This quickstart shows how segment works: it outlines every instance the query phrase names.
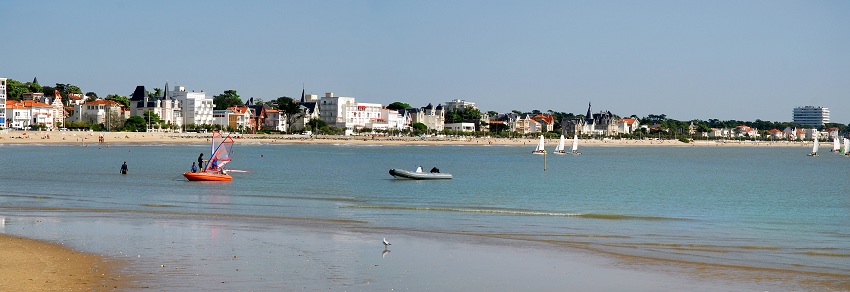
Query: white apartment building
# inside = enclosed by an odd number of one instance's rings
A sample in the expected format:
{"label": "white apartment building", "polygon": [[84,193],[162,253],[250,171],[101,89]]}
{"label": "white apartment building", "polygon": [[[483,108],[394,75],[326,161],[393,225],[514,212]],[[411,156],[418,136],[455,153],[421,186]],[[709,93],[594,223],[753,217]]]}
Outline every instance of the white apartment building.
{"label": "white apartment building", "polygon": [[0,78],[0,128],[4,128],[7,127],[6,120],[6,105],[7,95],[6,86],[7,78]]}
{"label": "white apartment building", "polygon": [[819,127],[829,122],[830,111],[827,107],[804,106],[802,107],[797,107],[793,109],[793,122],[804,126]]}
{"label": "white apartment building", "polygon": [[182,125],[186,125],[190,124],[201,125],[207,124],[208,125],[217,124],[214,120],[213,113],[214,105],[212,97],[206,96],[205,92],[201,91],[197,92],[193,91],[189,92],[182,86],[175,86],[173,91],[170,92],[170,98],[179,101],[179,107],[181,110]]}
{"label": "white apartment building", "polygon": [[460,99],[453,99],[453,100],[445,102],[444,108],[446,112],[453,111],[458,109],[469,108],[477,109],[477,107],[474,102],[465,101]]}
{"label": "white apartment building", "polygon": [[[330,126],[340,128],[346,128],[346,123],[345,111],[347,107],[355,104],[355,99],[352,97],[344,97],[334,96],[332,92],[328,92],[319,101],[319,118]],[[351,134],[347,131],[351,129],[346,129],[347,133],[345,134]]]}
{"label": "white apartment building", "polygon": [[357,103],[353,97],[344,97],[334,96],[332,92],[328,92],[324,97],[320,98],[319,103],[320,118],[330,126],[345,129],[345,135],[350,135],[356,130],[364,128],[377,127],[380,129],[384,129],[388,128],[386,112],[381,104],[369,103]]}

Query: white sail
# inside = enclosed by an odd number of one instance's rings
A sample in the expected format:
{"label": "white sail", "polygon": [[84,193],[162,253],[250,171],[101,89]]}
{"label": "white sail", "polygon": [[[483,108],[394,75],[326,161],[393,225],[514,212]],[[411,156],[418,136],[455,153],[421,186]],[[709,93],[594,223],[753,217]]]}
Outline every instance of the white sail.
{"label": "white sail", "polygon": [[837,137],[833,139],[833,152],[839,152],[840,148],[840,141]]}
{"label": "white sail", "polygon": [[819,142],[817,138],[815,138],[814,141],[813,145],[812,154],[817,154],[819,149]]}
{"label": "white sail", "polygon": [[542,134],[538,143],[535,150],[531,153],[536,154],[545,154],[544,142],[544,138]]}
{"label": "white sail", "polygon": [[848,152],[848,146],[850,146],[850,139],[846,138],[842,139],[845,141],[843,143],[844,147],[842,153],[846,155]]}
{"label": "white sail", "polygon": [[578,139],[576,134],[574,134],[574,136],[572,146],[572,152],[575,153],[578,151]]}
{"label": "white sail", "polygon": [[564,135],[561,135],[560,138],[559,142],[555,149],[555,153],[564,153],[565,145],[565,139]]}

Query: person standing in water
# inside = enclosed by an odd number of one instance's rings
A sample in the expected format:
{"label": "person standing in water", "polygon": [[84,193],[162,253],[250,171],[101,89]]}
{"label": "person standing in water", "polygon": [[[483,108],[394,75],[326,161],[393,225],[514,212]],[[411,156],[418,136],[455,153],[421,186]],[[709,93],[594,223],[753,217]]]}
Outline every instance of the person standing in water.
{"label": "person standing in water", "polygon": [[123,174],[127,174],[128,171],[128,167],[126,162],[125,160],[120,169],[120,173]]}

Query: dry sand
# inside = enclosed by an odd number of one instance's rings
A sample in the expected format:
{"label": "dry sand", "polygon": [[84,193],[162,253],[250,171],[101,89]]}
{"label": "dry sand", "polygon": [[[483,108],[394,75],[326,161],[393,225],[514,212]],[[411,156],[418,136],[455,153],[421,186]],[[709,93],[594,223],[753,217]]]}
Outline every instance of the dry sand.
{"label": "dry sand", "polygon": [[[23,144],[80,145],[95,145],[100,143],[100,137],[103,137],[103,144],[110,145],[135,144],[203,144],[209,142],[210,134],[188,133],[151,133],[105,132],[54,131],[44,132],[0,130],[0,145]],[[386,145],[488,145],[521,146],[531,147],[537,143],[537,138],[471,138],[459,137],[455,138],[441,137],[389,137],[320,135],[313,137],[301,135],[261,134],[235,134],[237,143],[292,144],[321,144]],[[658,140],[580,139],[580,147],[589,146],[755,146],[759,147],[776,146],[783,146],[810,147],[810,143],[782,141],[775,142],[767,141],[746,141],[700,140],[689,143],[685,143],[675,140]],[[553,147],[557,143],[557,139],[546,139],[546,146]]]}
{"label": "dry sand", "polygon": [[124,287],[126,282],[121,279],[115,272],[115,262],[105,262],[103,258],[95,255],[80,253],[66,248],[60,245],[0,234],[0,285],[0,291],[108,291]]}

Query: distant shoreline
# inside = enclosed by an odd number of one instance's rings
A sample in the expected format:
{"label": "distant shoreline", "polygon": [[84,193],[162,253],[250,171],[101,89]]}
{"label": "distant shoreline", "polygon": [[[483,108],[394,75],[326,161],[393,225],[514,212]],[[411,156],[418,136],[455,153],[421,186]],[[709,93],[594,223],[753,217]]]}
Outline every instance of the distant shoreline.
{"label": "distant shoreline", "polygon": [[[150,133],[128,132],[38,131],[5,131],[0,131],[0,145],[114,145],[187,144],[204,144],[209,143],[210,134],[196,133]],[[316,136],[273,134],[236,134],[236,143],[297,144],[318,144],[383,145],[390,146],[407,145],[438,146],[471,145],[520,146],[533,147],[536,142],[536,138],[486,138],[464,137],[403,137],[320,135]],[[697,140],[690,143],[684,143],[677,140],[656,140],[586,139],[580,139],[579,147],[592,146],[658,146],[703,147],[726,146],[761,147],[810,147],[811,142],[783,141],[748,141],[726,140]],[[557,139],[546,139],[546,147],[554,147],[557,143]],[[104,143],[98,143],[101,135],[104,139]]]}

